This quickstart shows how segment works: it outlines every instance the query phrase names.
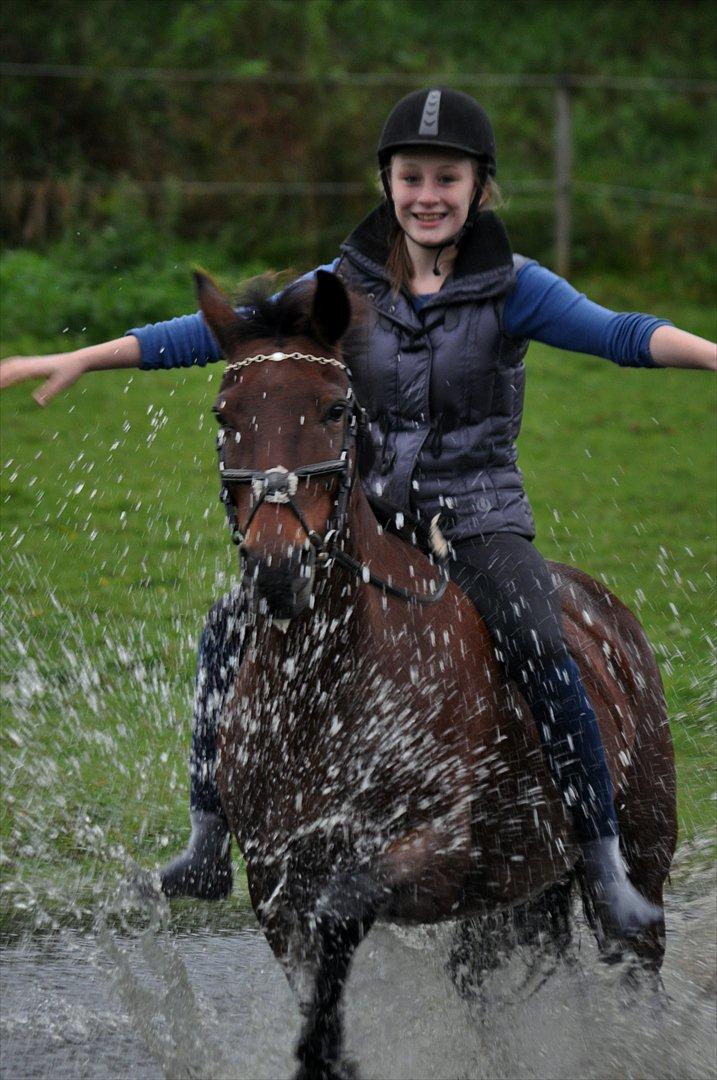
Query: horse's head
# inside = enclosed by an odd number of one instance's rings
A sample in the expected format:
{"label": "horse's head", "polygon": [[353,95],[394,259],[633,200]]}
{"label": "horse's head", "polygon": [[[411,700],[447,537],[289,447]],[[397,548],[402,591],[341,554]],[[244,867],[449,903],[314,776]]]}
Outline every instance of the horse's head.
{"label": "horse's head", "polygon": [[317,558],[325,557],[325,540],[331,530],[343,528],[352,470],[351,453],[354,412],[347,370],[342,361],[338,343],[350,324],[351,308],[345,287],[335,275],[319,271],[314,282],[297,283],[274,299],[253,295],[240,315],[207,276],[197,274],[199,302],[204,315],[229,362],[213,409],[220,425],[219,446],[223,493],[249,582],[253,582],[259,606],[278,619],[294,618],[309,606]]}

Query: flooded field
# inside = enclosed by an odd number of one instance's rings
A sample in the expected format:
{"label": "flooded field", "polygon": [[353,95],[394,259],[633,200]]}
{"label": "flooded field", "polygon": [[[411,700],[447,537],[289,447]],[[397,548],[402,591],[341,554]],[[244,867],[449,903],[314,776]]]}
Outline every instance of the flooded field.
{"label": "flooded field", "polygon": [[[714,880],[706,871],[689,870],[691,852],[678,871],[668,907],[668,945],[663,994],[636,993],[624,987],[624,967],[600,964],[590,933],[577,917],[573,961],[552,971],[522,953],[490,978],[482,1006],[468,1005],[457,995],[444,968],[453,927],[411,929],[377,926],[359,949],[347,992],[347,1045],[364,1078],[641,1078],[712,1078],[717,1067],[715,1036],[715,943],[717,934]],[[2,946],[1,1076],[8,1078],[34,1077],[235,1078],[242,1080],[291,1076],[294,1065],[292,1050],[298,1030],[298,1013],[283,975],[250,914],[228,903],[209,908],[179,903],[171,916],[164,907],[122,913],[98,910],[94,926],[7,935]]]}

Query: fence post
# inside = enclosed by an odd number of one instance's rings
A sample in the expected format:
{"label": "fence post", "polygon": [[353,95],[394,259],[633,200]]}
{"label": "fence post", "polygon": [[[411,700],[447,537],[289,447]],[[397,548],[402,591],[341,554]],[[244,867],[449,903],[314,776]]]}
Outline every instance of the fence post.
{"label": "fence post", "polygon": [[570,272],[571,236],[571,183],[572,161],[571,112],[571,91],[570,82],[567,76],[560,76],[556,82],[555,97],[555,181],[554,232],[556,271],[560,276],[568,277]]}

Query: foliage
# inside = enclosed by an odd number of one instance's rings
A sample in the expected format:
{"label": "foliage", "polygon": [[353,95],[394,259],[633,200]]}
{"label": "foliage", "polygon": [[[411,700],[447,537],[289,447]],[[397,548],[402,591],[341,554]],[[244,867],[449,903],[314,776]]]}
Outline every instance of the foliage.
{"label": "foliage", "polygon": [[[6,196],[0,227],[8,242],[41,244],[49,237],[100,228],[114,215],[116,199],[126,200],[128,176],[138,185],[135,216],[183,238],[202,239],[276,265],[326,259],[375,197],[373,148],[385,114],[400,94],[440,73],[455,86],[471,90],[467,77],[477,74],[559,74],[715,78],[717,33],[710,4],[611,0],[596,6],[581,0],[515,0],[507,7],[485,0],[219,0],[210,4],[182,0],[51,0],[40,6],[7,0],[1,11],[4,58],[16,62],[83,65],[117,72],[112,78],[5,78],[2,178]],[[577,90],[574,95],[575,180],[706,196],[714,192],[714,99],[695,94],[605,88]],[[715,264],[683,257],[703,249],[708,210],[610,203],[583,192],[576,204],[576,266],[619,269],[618,262],[658,256],[693,275],[693,288],[705,290]],[[553,89],[485,86],[476,89],[493,117],[498,134],[501,182],[509,194],[537,181],[539,198],[508,212],[520,235],[530,240],[530,255],[551,261],[550,200],[545,187],[552,175]],[[358,195],[191,193],[176,187],[176,180],[205,182],[318,181],[358,183]],[[229,72],[236,80],[137,78],[118,70],[130,67]],[[340,79],[369,71],[385,77],[386,83],[345,86]]]}
{"label": "foliage", "polygon": [[[0,256],[0,288],[3,294],[2,351],[5,355],[65,350],[121,336],[128,328],[190,312],[196,309],[190,274],[193,266],[206,266],[231,291],[236,284],[236,272],[227,254],[215,245],[177,241],[168,246],[157,232],[149,226],[118,231],[111,222],[87,238],[82,234],[56,243],[43,253],[26,249],[12,250]],[[251,278],[266,268],[261,263],[246,265],[243,276]]]}

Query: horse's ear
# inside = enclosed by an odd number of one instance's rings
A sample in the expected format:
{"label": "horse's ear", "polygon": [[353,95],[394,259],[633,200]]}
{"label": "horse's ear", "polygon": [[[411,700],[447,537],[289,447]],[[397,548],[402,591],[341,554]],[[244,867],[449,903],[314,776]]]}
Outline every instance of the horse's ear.
{"label": "horse's ear", "polygon": [[348,328],[351,317],[351,307],[346,289],[338,276],[323,270],[316,270],[316,287],[312,305],[311,320],[317,337],[328,345],[333,345],[342,337]]}
{"label": "horse's ear", "polygon": [[210,328],[214,334],[225,356],[229,357],[235,337],[234,332],[242,320],[224,294],[209,275],[200,270],[194,270],[194,276],[198,299],[201,310]]}

